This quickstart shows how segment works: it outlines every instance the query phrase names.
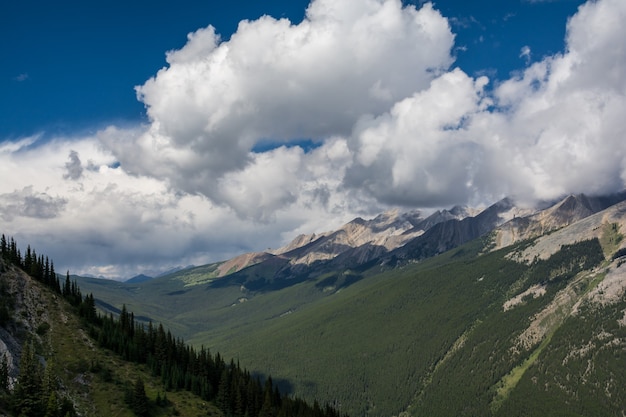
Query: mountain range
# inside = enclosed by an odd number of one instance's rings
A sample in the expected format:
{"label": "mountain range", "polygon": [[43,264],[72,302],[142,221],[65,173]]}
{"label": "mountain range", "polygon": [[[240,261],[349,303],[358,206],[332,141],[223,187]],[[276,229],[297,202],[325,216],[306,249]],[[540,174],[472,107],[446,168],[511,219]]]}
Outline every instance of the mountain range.
{"label": "mountain range", "polygon": [[[220,352],[215,358],[232,357],[230,369],[248,368],[243,377],[270,376],[278,388],[292,398],[329,404],[340,413],[350,416],[466,416],[625,415],[626,403],[626,192],[608,196],[571,195],[535,208],[519,207],[508,197],[480,211],[460,206],[431,213],[388,211],[368,220],[357,218],[336,230],[300,236],[282,248],[238,256],[222,262],[179,269],[154,278],[140,275],[126,282],[67,275],[63,287],[43,265],[43,259],[19,258],[19,253],[3,239],[3,259],[33,272],[53,290],[42,289],[0,258],[0,351],[9,353],[10,373],[16,374],[19,352],[25,352],[26,334],[60,363],[63,383],[59,396],[88,415],[89,401],[99,402],[94,415],[108,415],[100,398],[105,391],[131,385],[134,374],[146,379],[155,400],[148,403],[158,415],[185,408],[188,401],[173,392],[171,373],[162,367],[150,372],[116,362],[93,343],[114,346],[126,357],[132,357],[130,348],[163,326],[200,352]],[[119,317],[118,331],[128,336],[129,319],[146,332],[142,338],[121,343],[102,326],[111,326]],[[220,396],[205,390],[202,398],[221,398],[210,410],[234,413],[244,407],[227,401],[222,387]],[[70,318],[69,306],[60,304],[59,295],[70,302],[85,319]],[[23,410],[22,404],[7,402],[0,385],[0,405]],[[176,404],[163,406],[159,391],[170,393]],[[215,373],[213,384],[225,387],[230,383]],[[192,373],[192,368],[169,362],[179,372]],[[81,362],[68,351],[70,344],[81,356]],[[84,358],[91,355],[100,359],[88,366]],[[169,339],[172,346],[183,346],[181,339]],[[97,382],[104,363],[106,380]],[[152,363],[153,358],[139,355],[135,358]],[[90,399],[79,399],[82,389]]]}
{"label": "mountain range", "polygon": [[124,305],[142,322],[160,322],[195,346],[205,346],[241,360],[247,367],[271,374],[286,393],[331,402],[343,412],[354,416],[421,415],[621,415],[626,409],[626,366],[626,271],[625,266],[626,192],[608,196],[573,195],[532,209],[519,207],[508,197],[480,211],[460,206],[423,216],[420,212],[389,211],[369,220],[357,218],[337,230],[300,236],[281,249],[245,254],[223,262],[188,268],[143,282],[127,283],[76,277],[84,291],[93,292],[100,310],[117,314]]}
{"label": "mountain range", "polygon": [[[254,265],[264,264],[277,269],[273,278],[289,280],[304,274],[315,275],[320,271],[356,267],[374,260],[404,259],[413,261],[428,258],[456,247],[493,231],[496,235],[494,243],[498,248],[510,245],[520,240],[532,238],[568,225],[626,199],[626,192],[608,196],[590,197],[583,194],[568,196],[541,209],[518,207],[512,199],[506,198],[482,210],[459,206],[446,210],[439,210],[425,217],[418,211],[403,213],[396,209],[381,214],[370,220],[357,218],[336,230],[315,234],[298,236],[285,246],[275,250],[242,254],[226,261],[203,266],[186,268],[164,276],[173,276],[194,283],[199,276],[202,282],[228,276]],[[126,283],[132,283],[139,278],[135,277]]]}

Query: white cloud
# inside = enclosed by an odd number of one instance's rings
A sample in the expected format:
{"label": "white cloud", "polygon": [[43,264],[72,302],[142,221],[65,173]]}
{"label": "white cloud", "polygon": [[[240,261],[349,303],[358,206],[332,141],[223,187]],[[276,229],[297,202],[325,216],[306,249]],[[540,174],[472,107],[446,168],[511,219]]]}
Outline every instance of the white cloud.
{"label": "white cloud", "polygon": [[568,23],[566,52],[534,64],[518,76],[503,83],[495,92],[499,103],[508,109],[501,116],[496,114],[488,128],[492,133],[507,139],[504,146],[493,147],[502,159],[511,162],[508,176],[512,185],[523,181],[531,188],[526,191],[538,198],[553,198],[567,192],[603,193],[620,190],[624,187],[624,168],[626,164],[626,149],[623,140],[626,134],[623,116],[626,106],[626,52],[622,41],[626,35],[626,29],[617,23],[626,17],[626,3],[614,0],[586,3]]}
{"label": "white cloud", "polygon": [[[150,124],[131,128],[110,127],[90,137],[56,139],[43,143],[40,136],[0,144],[0,214],[5,232],[55,258],[57,269],[128,276],[178,265],[216,261],[242,252],[280,246],[297,234],[330,230],[358,215],[370,216],[392,205],[426,207],[487,203],[510,194],[528,200],[556,198],[565,193],[602,193],[621,190],[626,182],[626,126],[623,120],[626,109],[626,27],[626,3],[620,0],[599,0],[585,4],[568,23],[564,52],[536,62],[488,89],[486,77],[472,78],[459,69],[450,69],[453,36],[446,20],[428,4],[418,11],[393,0],[316,0],[308,7],[306,19],[297,25],[267,17],[241,23],[238,30],[228,41],[221,41],[211,26],[192,33],[185,48],[167,53],[168,66],[137,90],[147,107]],[[256,145],[270,142],[286,145],[259,154],[252,151]],[[295,145],[303,139],[313,139],[319,146],[306,151]]]}
{"label": "white cloud", "polygon": [[526,45],[521,48],[519,57],[523,59],[527,65],[530,62],[531,58],[531,48],[528,46]]}
{"label": "white cloud", "polygon": [[[347,150],[342,140],[331,141],[307,154],[296,148],[280,148],[256,156],[255,162],[245,171],[230,174],[223,178],[241,188],[220,188],[226,203],[215,204],[203,196],[187,194],[171,188],[165,181],[145,176],[129,175],[116,161],[112,154],[100,145],[100,137],[115,134],[119,137],[133,137],[134,131],[109,129],[93,137],[77,138],[58,138],[50,142],[29,142],[29,147],[6,145],[0,156],[0,175],[7,180],[0,183],[0,218],[3,222],[1,232],[16,238],[19,244],[30,244],[39,252],[51,257],[58,271],[116,277],[129,277],[138,273],[156,273],[177,265],[200,264],[226,259],[240,253],[280,246],[300,233],[335,227],[358,215],[360,207],[353,203],[348,207],[343,201],[347,199],[335,189],[341,181],[341,167],[346,164]],[[74,152],[84,168],[81,177],[67,181],[67,155]],[[254,215],[263,222],[243,219],[229,205],[245,210],[267,210]],[[309,159],[312,165],[304,179],[293,178],[301,159]],[[283,193],[291,186],[293,190],[289,206],[270,211],[271,204],[279,205]],[[320,190],[327,190],[325,204],[320,203]],[[272,161],[271,171],[265,171]]]}
{"label": "white cloud", "polygon": [[29,77],[28,73],[21,73],[13,78],[13,80],[19,82],[23,82],[29,79]]}
{"label": "white cloud", "polygon": [[35,135],[30,137],[22,138],[16,141],[9,141],[0,143],[0,155],[5,154],[13,153],[26,148],[34,143],[39,139],[39,135]]}
{"label": "white cloud", "polygon": [[[396,102],[425,87],[452,63],[453,36],[446,20],[428,4],[419,10],[412,6],[403,7],[399,0],[318,0],[311,3],[303,21],[295,26],[285,19],[279,20],[266,16],[254,21],[243,21],[229,40],[222,43],[211,26],[188,35],[188,44],[179,51],[170,51],[167,56],[169,66],[137,89],[138,96],[146,105],[151,124],[148,130],[133,140],[116,140],[109,138],[106,143],[129,171],[167,179],[175,187],[193,193],[198,192],[216,201],[226,198],[239,211],[235,189],[224,192],[225,184],[236,186],[234,178],[251,172],[263,157],[251,155],[250,150],[260,141],[267,140],[288,142],[295,139],[325,139],[334,135],[349,135],[356,121],[365,114],[380,115]],[[260,211],[242,210],[239,214],[264,216],[264,212],[293,201],[285,192],[263,198]],[[286,153],[278,152],[275,157],[286,157]]]}
{"label": "white cloud", "polygon": [[49,219],[57,217],[67,203],[66,199],[59,197],[54,197],[44,192],[35,192],[32,186],[28,186],[20,190],[16,190],[11,193],[0,194],[0,217],[7,221],[12,221],[16,216],[37,219]]}
{"label": "white cloud", "polygon": [[355,156],[354,164],[348,171],[345,183],[351,187],[367,190],[380,201],[390,204],[413,206],[439,206],[460,201],[467,201],[474,192],[473,178],[476,167],[480,165],[481,150],[478,145],[464,136],[467,122],[473,114],[482,110],[490,101],[483,99],[483,88],[487,82],[486,78],[472,79],[457,69],[434,80],[429,88],[395,104],[390,112],[374,119],[365,117],[359,122],[350,144]]}
{"label": "white cloud", "polygon": [[346,184],[369,192],[379,200],[390,204],[427,205],[473,202],[491,202],[506,195],[513,195],[525,200],[552,199],[567,193],[583,193],[598,194],[619,191],[625,187],[626,148],[624,141],[626,129],[622,119],[626,106],[626,49],[623,45],[626,29],[618,23],[626,17],[626,3],[613,0],[586,3],[568,23],[565,51],[536,63],[514,77],[497,85],[493,94],[486,96],[482,89],[484,81],[471,79],[459,70],[454,70],[434,80],[429,88],[395,104],[388,113],[376,118],[364,118],[358,124],[350,144],[355,156],[355,163],[348,171]]}

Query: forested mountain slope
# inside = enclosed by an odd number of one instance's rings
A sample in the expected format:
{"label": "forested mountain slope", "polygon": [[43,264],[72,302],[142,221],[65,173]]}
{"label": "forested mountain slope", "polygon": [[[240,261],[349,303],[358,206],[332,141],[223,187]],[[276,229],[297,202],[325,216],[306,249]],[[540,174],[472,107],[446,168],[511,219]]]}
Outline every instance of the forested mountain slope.
{"label": "forested mountain slope", "polygon": [[[498,229],[448,252],[416,262],[376,262],[354,267],[292,277],[292,281],[269,280],[282,265],[258,264],[204,285],[187,285],[182,281],[159,278],[137,286],[120,285],[119,292],[106,288],[107,303],[119,306],[124,299],[143,315],[155,318],[180,331],[195,346],[204,345],[238,359],[256,369],[270,372],[287,392],[331,402],[348,415],[386,416],[407,413],[418,416],[509,415],[621,415],[625,412],[626,360],[626,280],[625,251],[626,205],[621,202],[595,214],[580,214],[578,201],[565,201],[540,219],[567,219],[558,229],[497,249]],[[508,208],[503,206],[485,216],[482,225],[499,221]]]}
{"label": "forested mountain slope", "polygon": [[79,286],[67,274],[62,283],[48,259],[37,255],[29,246],[23,258],[12,239],[9,245],[3,234],[0,257],[0,415],[27,417],[86,416],[159,416],[174,415],[197,416],[285,416],[340,417],[339,413],[329,406],[322,407],[317,402],[309,404],[299,398],[282,394],[267,374],[251,373],[232,360],[228,363],[218,353],[214,354],[203,348],[196,350],[158,325],[143,326],[134,320],[134,314],[123,307],[118,317],[97,315],[93,295],[82,296]]}

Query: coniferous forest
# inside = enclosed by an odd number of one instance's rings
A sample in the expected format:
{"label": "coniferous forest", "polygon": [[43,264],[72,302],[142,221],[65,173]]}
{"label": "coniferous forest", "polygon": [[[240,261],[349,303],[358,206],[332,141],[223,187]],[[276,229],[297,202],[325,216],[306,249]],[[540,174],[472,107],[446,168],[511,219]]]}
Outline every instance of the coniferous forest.
{"label": "coniferous forest", "polygon": [[[31,340],[22,325],[20,372],[0,354],[0,414],[32,416],[114,415],[121,416],[300,416],[339,417],[339,410],[313,400],[321,397],[350,415],[399,416],[623,415],[626,336],[626,300],[622,293],[613,303],[601,304],[590,300],[612,294],[609,284],[624,278],[624,252],[613,243],[622,239],[616,226],[606,224],[600,238],[582,239],[571,244],[560,241],[549,256],[528,255],[527,263],[515,261],[534,243],[527,241],[496,251],[482,251],[488,241],[475,241],[433,259],[405,267],[375,267],[368,278],[322,299],[320,308],[303,309],[254,329],[255,322],[242,328],[216,321],[225,331],[192,345],[168,331],[168,321],[149,321],[132,299],[120,297],[119,310],[98,311],[88,281],[79,281],[85,294],[69,274],[56,275],[53,263],[28,247],[22,256],[13,239],[2,238],[0,264],[0,333],[46,308],[62,311],[58,316],[28,322]],[[86,403],[66,387],[76,376],[54,378],[74,366],[91,380],[89,401],[105,398],[95,413],[84,413]],[[25,310],[16,290],[16,282],[27,282],[29,293],[45,292],[48,300]],[[57,334],[68,316],[76,336],[46,347],[43,334]],[[293,287],[307,297],[329,284],[326,275]],[[275,302],[278,292],[269,292],[241,305],[257,309],[269,304],[253,305],[255,299]],[[298,384],[311,379],[311,391],[301,390]],[[248,372],[239,362],[226,357],[235,357],[259,373]],[[115,395],[115,413],[106,402]],[[294,391],[280,390],[286,380]],[[281,380],[260,373],[268,369]],[[226,336],[230,345],[213,341]],[[83,352],[74,352],[76,345],[85,345]],[[31,272],[31,279],[17,269]],[[66,356],[81,356],[68,362]]]}
{"label": "coniferous forest", "polygon": [[[28,246],[23,256],[14,239],[2,235],[0,243],[0,255],[4,262],[16,266],[66,300],[81,318],[88,333],[99,346],[114,352],[126,361],[146,365],[154,377],[160,378],[164,392],[176,390],[186,390],[207,401],[214,403],[226,416],[267,417],[277,416],[340,417],[339,413],[329,405],[322,406],[316,401],[312,404],[280,392],[270,375],[266,378],[252,374],[233,360],[227,361],[218,353],[214,354],[205,348],[195,349],[173,335],[160,324],[156,327],[151,323],[146,326],[135,321],[134,314],[124,306],[119,316],[97,314],[93,294],[83,296],[76,282],[70,280],[69,270],[62,283],[54,269],[53,262],[43,255],[39,255]],[[54,358],[46,358],[46,366],[36,357],[33,343],[26,342],[22,350],[19,375],[14,387],[10,388],[6,357],[0,357],[0,410],[10,410],[15,416],[52,417],[77,416],[71,401],[57,393],[54,374]],[[138,416],[150,416],[150,410],[142,379],[138,377],[128,389],[125,400],[129,408]],[[0,326],[6,324],[11,315],[11,301],[0,287]],[[167,405],[167,395],[156,398],[156,406]]]}

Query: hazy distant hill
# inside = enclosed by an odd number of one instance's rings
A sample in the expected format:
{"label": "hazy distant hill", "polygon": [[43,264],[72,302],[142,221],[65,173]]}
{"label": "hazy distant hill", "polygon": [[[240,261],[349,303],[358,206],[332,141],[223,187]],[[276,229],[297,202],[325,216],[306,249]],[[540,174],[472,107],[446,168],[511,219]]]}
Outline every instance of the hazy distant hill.
{"label": "hazy distant hill", "polygon": [[149,276],[142,274],[135,276],[125,281],[124,282],[128,284],[135,284],[144,282],[152,279],[154,278]]}
{"label": "hazy distant hill", "polygon": [[[407,412],[412,415],[469,416],[621,415],[626,412],[626,247],[626,203],[623,195],[605,197],[569,196],[541,210],[521,209],[507,198],[478,213],[456,208],[424,219],[418,214],[386,213],[372,220],[357,219],[336,231],[298,239],[284,249],[255,259],[244,267],[220,276],[215,272],[222,263],[204,266],[147,281],[140,285],[98,285],[86,280],[84,286],[116,309],[128,304],[137,314],[162,322],[197,346],[203,345],[240,359],[254,369],[267,370],[296,395],[332,402],[351,415],[386,416]],[[409,236],[403,245],[389,244],[402,235]]]}

